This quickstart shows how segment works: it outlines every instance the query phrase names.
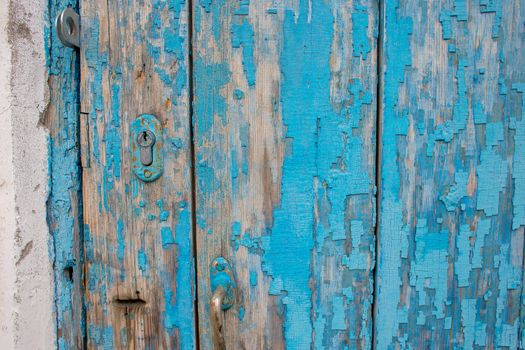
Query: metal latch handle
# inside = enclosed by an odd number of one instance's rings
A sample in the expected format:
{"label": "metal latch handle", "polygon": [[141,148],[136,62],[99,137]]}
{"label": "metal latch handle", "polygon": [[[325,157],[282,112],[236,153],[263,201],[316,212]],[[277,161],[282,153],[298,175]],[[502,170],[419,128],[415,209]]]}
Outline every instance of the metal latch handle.
{"label": "metal latch handle", "polygon": [[220,285],[213,294],[211,301],[211,320],[213,343],[213,350],[226,350],[223,332],[224,318],[222,307],[223,301],[226,294],[226,290]]}
{"label": "metal latch handle", "polygon": [[55,23],[55,27],[57,35],[62,44],[66,46],[71,48],[80,47],[80,19],[78,14],[74,10],[70,8],[65,8],[57,17]]}
{"label": "metal latch handle", "polygon": [[232,268],[228,261],[222,257],[217,257],[212,263],[210,269],[210,279],[212,291],[211,306],[211,320],[213,343],[213,350],[225,350],[226,348],[223,332],[224,326],[224,312],[232,307],[236,300],[236,294],[237,294],[235,281]]}

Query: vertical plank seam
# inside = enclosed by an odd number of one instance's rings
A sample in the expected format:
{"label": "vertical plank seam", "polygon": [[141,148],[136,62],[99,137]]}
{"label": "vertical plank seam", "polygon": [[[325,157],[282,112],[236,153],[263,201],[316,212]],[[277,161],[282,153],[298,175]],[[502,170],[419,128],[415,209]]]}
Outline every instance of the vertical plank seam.
{"label": "vertical plank seam", "polygon": [[[79,178],[79,186],[78,197],[79,207],[78,211],[79,219],[79,256],[81,260],[79,264],[81,271],[82,282],[80,286],[81,294],[81,304],[82,308],[81,312],[82,338],[82,344],[83,350],[87,350],[88,333],[87,316],[87,307],[85,295],[86,278],[85,269],[85,252],[83,203],[83,175],[84,169],[80,162],[79,170],[78,174]],[[78,73],[75,78],[78,82],[78,87],[76,93],[76,97],[78,105],[78,111],[81,112],[81,107],[82,103],[81,96],[82,77],[81,72],[81,52],[79,48],[77,52],[75,65]],[[81,2],[85,0],[78,0],[75,11],[80,14]],[[88,136],[88,141],[87,154],[89,158],[91,155],[91,144],[89,141],[89,133]],[[88,133],[90,120],[89,113],[86,117],[86,125]],[[81,163],[82,160],[82,155],[81,152],[78,156]],[[79,128],[76,133],[80,134],[81,130]],[[80,145],[79,150],[80,153],[82,149],[82,145]],[[80,128],[80,122],[77,127]],[[78,140],[82,141],[80,136]],[[80,19],[80,24],[82,23]]]}
{"label": "vertical plank seam", "polygon": [[189,93],[188,113],[189,121],[189,130],[191,183],[191,227],[194,268],[194,286],[195,290],[194,301],[194,326],[195,348],[200,349],[199,319],[198,310],[199,302],[198,268],[197,233],[196,204],[196,186],[195,139],[195,133],[193,119],[194,90],[193,51],[193,0],[188,0],[188,61],[189,71],[188,75]]}
{"label": "vertical plank seam", "polygon": [[[524,329],[525,311],[524,297],[525,291],[525,267],[522,272],[521,285],[521,290],[519,308],[519,312],[518,316],[519,320],[518,335],[517,333],[518,341],[518,348],[523,350],[524,346],[523,341],[524,341],[523,336]],[[525,265],[525,254],[523,254],[522,261],[522,269]],[[525,241],[523,248],[525,252]],[[524,97],[521,98],[525,98],[525,95]]]}
{"label": "vertical plank seam", "polygon": [[375,234],[375,262],[372,273],[373,277],[372,306],[372,318],[371,322],[372,326],[371,347],[375,350],[375,340],[376,336],[375,323],[377,312],[377,302],[379,282],[378,281],[379,274],[378,273],[379,268],[380,246],[379,242],[380,236],[380,223],[381,201],[381,178],[382,174],[381,170],[382,158],[382,102],[383,98],[382,94],[383,82],[382,56],[384,35],[383,26],[384,0],[378,0],[377,7],[377,23],[378,29],[376,61],[376,126],[375,171],[375,184],[376,188],[375,199],[375,226],[374,230]]}
{"label": "vertical plank seam", "polygon": [[[82,327],[81,331],[82,337],[82,346],[83,350],[87,350],[87,309],[85,296],[86,276],[85,272],[84,239],[84,226],[83,203],[83,175],[84,169],[82,165],[82,146],[81,144],[77,151],[77,155],[79,163],[78,176],[79,187],[77,200],[79,204],[78,212],[79,234],[79,239],[78,243],[79,255],[78,255],[81,260],[78,265],[81,270],[81,275],[82,279],[80,285],[81,297],[80,295],[81,307],[81,323]],[[80,117],[81,107],[81,63],[80,57],[81,51],[77,49],[75,63],[77,73],[74,78],[78,83],[76,93],[76,98],[78,105],[78,114]],[[76,132],[79,140],[82,142],[81,133],[80,129],[81,125],[79,121]],[[77,0],[75,8],[76,12],[80,14],[80,9],[82,0]],[[91,144],[88,143],[87,150],[87,156],[90,157]],[[86,127],[89,128],[89,116],[86,116]],[[89,135],[87,141],[89,142]],[[53,21],[52,17],[50,20]]]}

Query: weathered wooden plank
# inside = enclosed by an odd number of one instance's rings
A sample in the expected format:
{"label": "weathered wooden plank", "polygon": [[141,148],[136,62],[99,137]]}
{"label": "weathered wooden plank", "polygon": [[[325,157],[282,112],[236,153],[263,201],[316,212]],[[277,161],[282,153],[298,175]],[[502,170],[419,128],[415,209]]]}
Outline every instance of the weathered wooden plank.
{"label": "weathered wooden plank", "polygon": [[381,204],[379,239],[377,302],[375,312],[375,344],[378,349],[395,348],[518,348],[523,258],[524,209],[523,144],[525,140],[522,95],[525,76],[524,63],[525,5],[519,1],[444,1],[384,0],[382,10],[381,121],[382,125]]}
{"label": "weathered wooden plank", "polygon": [[225,336],[228,349],[247,349],[370,348],[374,252],[375,115],[377,10],[375,1],[200,1],[194,4],[194,114],[196,166],[197,249],[200,345],[205,349],[211,349],[209,265],[220,254],[232,262],[238,279],[239,299],[233,309],[226,312]]}
{"label": "weathered wooden plank", "polygon": [[49,103],[43,120],[50,133],[49,146],[49,171],[50,175],[49,190],[49,198],[47,203],[48,221],[51,236],[50,251],[53,261],[55,285],[55,313],[57,329],[57,348],[62,349],[82,349],[84,341],[83,280],[82,233],[81,177],[79,159],[80,151],[78,142],[79,114],[78,53],[62,45],[52,29],[57,14],[68,6],[78,6],[77,1],[54,0],[49,2],[49,26],[46,30],[49,91]]}
{"label": "weathered wooden plank", "polygon": [[[188,6],[185,1],[135,0],[110,1],[86,0],[82,2],[81,111],[89,114],[90,167],[83,170],[86,283],[86,320],[88,348],[169,349],[191,349],[195,348],[194,321],[194,272],[192,238],[191,156],[188,79]],[[132,171],[132,124],[141,114],[152,114],[162,123],[157,133],[157,142],[162,142],[163,174],[157,181],[145,183],[138,179]]]}

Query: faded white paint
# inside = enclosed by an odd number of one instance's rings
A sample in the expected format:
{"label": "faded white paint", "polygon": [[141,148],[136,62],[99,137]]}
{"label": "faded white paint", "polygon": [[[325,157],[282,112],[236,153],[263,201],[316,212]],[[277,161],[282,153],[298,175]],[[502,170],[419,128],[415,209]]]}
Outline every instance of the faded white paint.
{"label": "faded white paint", "polygon": [[47,79],[45,65],[44,27],[47,20],[47,0],[0,0],[0,232],[0,349],[55,349],[55,324],[53,314],[53,295],[52,268],[49,252],[49,234],[46,221],[46,203],[48,187],[47,132],[39,123],[40,117],[46,107],[47,95]]}

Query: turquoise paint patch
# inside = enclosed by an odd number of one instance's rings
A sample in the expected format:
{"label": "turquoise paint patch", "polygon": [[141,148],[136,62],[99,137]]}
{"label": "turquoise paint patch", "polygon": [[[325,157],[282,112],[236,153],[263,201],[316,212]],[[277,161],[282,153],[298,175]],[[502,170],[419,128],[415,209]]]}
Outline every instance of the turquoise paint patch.
{"label": "turquoise paint patch", "polygon": [[361,120],[361,110],[364,105],[371,105],[372,101],[372,95],[371,91],[365,91],[361,82],[359,79],[355,79],[352,84],[348,85],[348,90],[353,97],[353,102],[348,108],[348,112],[350,116],[351,120],[351,128],[359,128],[359,124]]}
{"label": "turquoise paint patch", "polygon": [[147,256],[144,250],[142,249],[141,248],[138,252],[137,258],[138,260],[138,266],[139,268],[143,273],[147,273],[148,271],[148,261]]}
{"label": "turquoise paint patch", "polygon": [[188,350],[194,349],[194,309],[192,293],[195,289],[193,275],[194,277],[194,263],[191,242],[191,227],[190,212],[186,202],[181,202],[179,206],[179,211],[178,220],[175,229],[175,242],[177,246],[178,256],[178,262],[176,278],[177,286],[175,294],[171,289],[171,284],[169,280],[165,278],[164,285],[165,306],[164,323],[165,327],[170,330],[177,328],[179,332],[181,349]]}
{"label": "turquoise paint patch", "polygon": [[254,287],[257,286],[257,272],[255,271],[251,271],[250,274],[250,286]]}
{"label": "turquoise paint patch", "polygon": [[457,259],[454,265],[454,270],[456,273],[458,281],[458,287],[469,287],[469,279],[472,266],[470,259],[472,253],[472,249],[470,241],[473,235],[470,230],[469,225],[463,224],[460,228],[458,236],[456,237]]}
{"label": "turquoise paint patch", "polygon": [[111,209],[108,204],[108,199],[116,181],[120,179],[122,162],[121,156],[122,152],[121,129],[120,120],[121,116],[120,109],[120,87],[117,83],[113,83],[111,91],[111,119],[109,124],[108,122],[105,132],[105,157],[106,161],[103,170],[103,181],[104,207],[106,211],[110,211]]}
{"label": "turquoise paint patch", "polygon": [[487,219],[479,219],[476,232],[476,238],[472,254],[472,268],[482,269],[482,266],[484,249],[486,237],[489,235],[490,231],[491,221]]}
{"label": "turquoise paint patch", "polygon": [[123,223],[122,219],[120,217],[117,223],[117,238],[118,244],[117,257],[120,263],[123,263],[125,255],[125,240],[123,230],[124,230]]}
{"label": "turquoise paint patch", "polygon": [[476,170],[478,178],[477,203],[476,208],[479,210],[484,210],[486,216],[493,216],[498,214],[499,206],[499,198],[500,194],[504,189],[506,185],[508,170],[507,161],[502,159],[502,158],[492,147],[481,151],[480,162]]}
{"label": "turquoise paint patch", "polygon": [[166,222],[169,217],[169,211],[165,210],[164,209],[164,205],[162,199],[158,199],[156,203],[159,209],[159,220],[162,222]]}
{"label": "turquoise paint patch", "polygon": [[461,300],[461,317],[463,333],[464,337],[463,344],[463,349],[473,349],[475,336],[476,318],[477,314],[476,309],[476,299],[469,299],[465,298]]}
{"label": "turquoise paint patch", "polygon": [[473,108],[473,113],[474,123],[477,124],[486,124],[487,120],[487,116],[484,111],[482,103],[478,102],[475,102]]}
{"label": "turquoise paint patch", "polygon": [[361,270],[365,271],[367,268],[367,254],[361,253],[360,250],[360,244],[365,235],[363,224],[362,220],[351,220],[351,227],[352,249],[350,256],[343,256],[342,260],[342,264],[350,270]]}
{"label": "turquoise paint patch", "polygon": [[234,14],[238,16],[247,16],[249,13],[249,8],[250,0],[240,0],[236,3],[238,3],[238,7],[237,10],[234,11]]}
{"label": "turquoise paint patch", "polygon": [[455,185],[451,187],[448,193],[444,196],[440,196],[440,200],[445,204],[447,211],[454,211],[457,207],[462,198],[467,197],[467,186],[469,175],[468,173],[460,170],[455,172]]}
{"label": "turquoise paint patch", "polygon": [[236,100],[240,100],[243,99],[244,95],[244,92],[242,90],[238,89],[234,89],[234,97]]}
{"label": "turquoise paint patch", "polygon": [[513,323],[509,324],[507,320],[508,308],[508,290],[521,288],[521,283],[522,271],[521,266],[517,269],[512,262],[512,255],[510,247],[508,243],[503,243],[500,247],[500,254],[494,256],[494,267],[498,269],[498,296],[496,304],[496,319],[494,332],[495,338],[495,345],[499,347],[508,347],[513,349],[517,348],[518,333],[519,327],[519,319],[515,318]]}
{"label": "turquoise paint patch", "polygon": [[456,74],[458,97],[454,105],[451,120],[446,120],[444,123],[437,126],[432,134],[429,134],[427,148],[427,156],[433,156],[434,141],[450,142],[458,133],[466,128],[468,118],[469,114],[467,89],[465,77],[465,68],[469,66],[464,61],[460,59],[458,63]]}
{"label": "turquoise paint patch", "polygon": [[241,306],[239,309],[238,316],[239,320],[242,321],[244,320],[245,315],[245,311],[244,307]]}
{"label": "turquoise paint patch", "polygon": [[371,46],[369,40],[367,31],[369,23],[368,22],[369,11],[370,9],[366,6],[361,5],[359,1],[355,1],[353,7],[354,11],[352,11],[352,33],[353,57],[359,57],[361,56],[363,60],[367,60],[367,55],[371,50]]}
{"label": "turquoise paint patch", "polygon": [[232,229],[231,227],[232,233],[232,239],[235,239],[235,237],[239,237],[241,233],[241,224],[239,221],[235,221],[232,225]]}
{"label": "turquoise paint patch", "polygon": [[514,191],[512,204],[513,206],[512,229],[515,230],[525,225],[525,95],[525,83],[518,84],[514,84],[512,88],[521,95],[521,120],[515,120],[514,127],[515,132],[514,137],[514,146],[513,169],[512,175],[514,182]]}
{"label": "turquoise paint patch", "polygon": [[495,15],[493,20],[492,33],[492,38],[498,38],[502,20],[503,2],[500,0],[479,0],[480,10],[481,13],[494,13]]}
{"label": "turquoise paint patch", "polygon": [[431,297],[428,291],[430,288],[434,291],[432,301],[434,307],[432,313],[436,318],[441,319],[445,317],[444,308],[447,301],[447,284],[448,262],[448,232],[429,233],[426,219],[418,219],[416,231],[416,247],[413,271],[410,280],[410,285],[415,286],[418,294],[419,306],[426,305],[426,298]]}
{"label": "turquoise paint patch", "polygon": [[171,245],[175,244],[175,241],[173,237],[172,231],[170,227],[162,227],[161,230],[161,235],[162,245],[163,249],[168,249]]}
{"label": "turquoise paint patch", "polygon": [[458,21],[468,21],[467,5],[466,0],[454,0],[454,10],[445,10],[441,11],[439,18],[442,28],[442,37],[444,40],[448,40],[452,39],[453,35],[453,31],[452,20],[455,19]]}
{"label": "turquoise paint patch", "polygon": [[314,322],[314,332],[315,336],[314,343],[314,349],[317,350],[322,350],[326,349],[326,348],[324,344],[324,335],[326,323],[326,321],[325,317],[321,315],[317,315],[317,316]]}
{"label": "turquoise paint patch", "polygon": [[254,52],[254,32],[252,27],[246,17],[242,17],[242,21],[241,24],[233,24],[231,29],[232,33],[232,48],[240,48],[242,45],[242,59],[244,72],[249,86],[255,85],[256,77],[256,72]]}
{"label": "turquoise paint patch", "polygon": [[215,174],[213,167],[209,166],[209,164],[205,161],[199,161],[197,164],[198,182],[200,188],[205,189],[209,193],[217,192],[220,188],[220,181]]}
{"label": "turquoise paint patch", "polygon": [[90,341],[94,344],[100,346],[105,350],[111,350],[114,348],[113,337],[113,329],[111,326],[104,328],[102,328],[94,324],[89,324],[88,329],[88,336]]}
{"label": "turquoise paint patch", "polygon": [[226,122],[226,101],[220,91],[222,87],[230,81],[230,72],[227,64],[206,64],[201,57],[197,55],[194,62],[195,79],[197,82],[195,92],[195,99],[200,102],[195,104],[195,114],[199,135],[199,142],[210,130],[214,122],[215,114],[219,116],[224,126]]}
{"label": "turquoise paint patch", "polygon": [[242,155],[241,170],[244,175],[248,175],[249,165],[249,124],[245,124],[241,126],[239,138],[240,138],[241,149]]}
{"label": "turquoise paint patch", "polygon": [[344,309],[343,301],[343,297],[334,297],[332,301],[332,311],[333,315],[331,327],[332,330],[346,330],[345,314]]}
{"label": "turquoise paint patch", "polygon": [[485,131],[486,139],[486,146],[495,146],[499,145],[500,142],[504,141],[503,123],[499,122],[494,122],[492,123],[486,123],[485,127],[486,133]]}

